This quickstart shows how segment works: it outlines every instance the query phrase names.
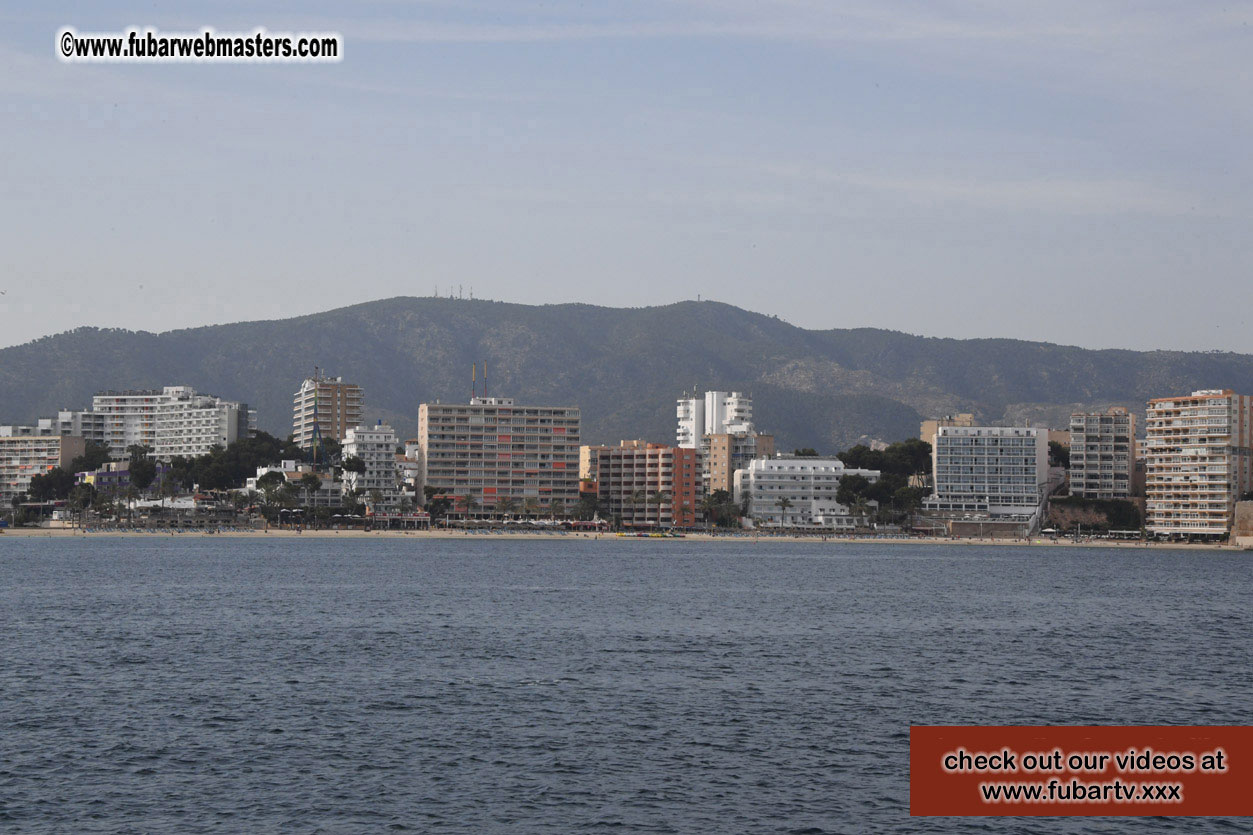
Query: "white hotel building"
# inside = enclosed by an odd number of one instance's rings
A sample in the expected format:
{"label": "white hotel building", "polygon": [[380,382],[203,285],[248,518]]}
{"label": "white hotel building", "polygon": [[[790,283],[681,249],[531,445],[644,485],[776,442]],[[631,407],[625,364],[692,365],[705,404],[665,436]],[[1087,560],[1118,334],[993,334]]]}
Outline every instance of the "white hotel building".
{"label": "white hotel building", "polygon": [[754,430],[752,419],[753,413],[752,399],[739,392],[707,391],[702,395],[680,398],[677,402],[677,418],[676,445],[682,448],[699,448],[703,437],[715,434],[751,434]]}
{"label": "white hotel building", "polygon": [[720,490],[733,491],[734,473],[755,458],[772,456],[774,452],[774,437],[756,432],[753,422],[753,400],[739,392],[709,391],[677,400],[676,447],[700,450],[702,473],[702,488],[706,494]]}
{"label": "white hotel building", "polygon": [[934,494],[923,503],[928,511],[954,513],[976,513],[994,516],[1025,517],[1034,522],[1042,506],[1047,491],[1048,465],[1047,433],[1032,427],[974,427],[942,426],[937,429],[933,451]]}
{"label": "white hotel building", "polygon": [[225,447],[236,440],[249,437],[255,430],[255,412],[250,411],[246,404],[223,400],[213,396],[197,394],[194,390],[186,387],[164,388],[163,396],[156,409],[154,457],[163,461],[178,456],[193,457],[206,454],[214,446]]}
{"label": "white hotel building", "polygon": [[170,386],[159,390],[135,390],[102,392],[93,397],[92,420],[96,436],[110,448],[110,454],[116,458],[123,458],[129,445],[140,444],[152,448],[154,458],[166,461],[175,456],[192,457],[205,454],[215,445],[224,447],[236,440],[247,437],[255,431],[256,417],[246,404],[197,393],[192,387]]}
{"label": "white hotel building", "polygon": [[[400,507],[399,476],[396,454],[397,438],[391,426],[380,422],[373,426],[359,426],[348,429],[342,445],[342,458],[355,457],[361,459],[366,467],[363,473],[344,471],[343,476],[343,490],[360,490],[362,500],[366,502],[370,513],[393,512]],[[380,501],[373,500],[376,494]]]}
{"label": "white hotel building", "polygon": [[879,479],[880,471],[848,468],[838,458],[798,457],[787,455],[751,460],[745,468],[736,471],[734,478],[734,496],[738,503],[748,498],[748,516],[764,527],[817,527],[838,530],[852,530],[856,522],[848,508],[837,501],[836,496],[842,477],[849,475],[860,475],[873,482]]}

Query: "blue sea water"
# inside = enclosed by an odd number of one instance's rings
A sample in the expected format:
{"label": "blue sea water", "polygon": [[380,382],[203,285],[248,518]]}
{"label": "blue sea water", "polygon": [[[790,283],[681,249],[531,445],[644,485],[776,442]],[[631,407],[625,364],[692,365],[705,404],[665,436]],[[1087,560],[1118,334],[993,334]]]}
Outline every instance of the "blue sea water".
{"label": "blue sea water", "polygon": [[0,830],[16,832],[663,832],[684,833],[1248,831],[1244,821],[1213,819],[933,819],[908,817],[908,733],[910,724],[1245,724],[1253,706],[1252,555],[1228,552],[676,541],[144,538],[0,539]]}

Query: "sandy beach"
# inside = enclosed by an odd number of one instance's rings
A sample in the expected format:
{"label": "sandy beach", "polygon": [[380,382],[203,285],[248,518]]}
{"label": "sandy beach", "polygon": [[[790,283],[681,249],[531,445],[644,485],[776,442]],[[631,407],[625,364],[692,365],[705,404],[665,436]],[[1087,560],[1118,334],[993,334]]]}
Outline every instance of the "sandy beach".
{"label": "sandy beach", "polygon": [[940,545],[961,547],[984,546],[1121,548],[1126,549],[1222,550],[1229,551],[1253,550],[1253,538],[1241,540],[1234,544],[1168,543],[1090,539],[1081,540],[1041,538],[1021,539],[962,539],[927,537],[867,537],[775,535],[689,533],[680,538],[618,536],[612,533],[604,534],[567,532],[521,531],[516,532],[441,530],[419,531],[381,530],[377,531],[312,529],[304,530],[283,529],[154,531],[150,533],[132,531],[23,528],[0,529],[0,542],[7,538],[126,537],[150,538],[175,536],[185,537],[264,538],[291,539],[307,538],[330,539],[340,538],[363,539],[464,539],[571,541],[594,541],[630,542],[662,546],[677,542],[728,543],[743,542],[831,544]]}

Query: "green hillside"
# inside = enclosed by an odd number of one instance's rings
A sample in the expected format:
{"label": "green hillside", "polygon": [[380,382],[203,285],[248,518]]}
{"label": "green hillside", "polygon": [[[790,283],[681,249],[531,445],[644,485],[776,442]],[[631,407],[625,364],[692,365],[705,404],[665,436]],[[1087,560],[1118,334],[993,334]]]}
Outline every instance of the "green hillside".
{"label": "green hillside", "polygon": [[185,384],[257,407],[261,429],[285,435],[290,429],[291,395],[315,365],[365,386],[368,418],[389,420],[403,436],[415,432],[418,404],[428,399],[461,400],[470,396],[470,363],[488,361],[491,392],[534,403],[573,404],[583,407],[585,441],[602,442],[637,437],[673,439],[675,398],[693,387],[746,390],[754,396],[758,427],[776,433],[781,449],[804,445],[832,451],[867,437],[894,439],[915,434],[921,417],[971,410],[986,420],[1039,420],[1061,426],[1072,409],[1120,404],[1141,411],[1146,398],[1213,386],[1253,392],[1253,356],[1233,354],[1093,350],[1022,341],[933,339],[874,329],[813,331],[717,302],[686,302],[659,307],[616,309],[574,304],[537,306],[436,298],[393,298],[290,319],[212,326],[157,334],[83,328],[0,351],[0,422],[26,422],[61,408],[85,408],[96,390]]}

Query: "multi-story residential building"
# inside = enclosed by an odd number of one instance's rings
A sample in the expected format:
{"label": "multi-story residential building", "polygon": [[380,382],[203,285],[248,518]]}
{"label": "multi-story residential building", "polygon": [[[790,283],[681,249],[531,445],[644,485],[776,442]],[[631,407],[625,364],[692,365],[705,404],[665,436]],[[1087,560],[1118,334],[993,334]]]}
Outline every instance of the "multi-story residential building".
{"label": "multi-story residential building", "polygon": [[103,423],[104,443],[109,446],[110,454],[115,458],[125,457],[127,448],[133,445],[141,445],[154,448],[156,436],[156,410],[163,394],[163,390],[133,390],[113,391],[98,392],[93,398],[91,412],[100,416]]}
{"label": "multi-story residential building", "polygon": [[738,504],[747,500],[747,514],[758,524],[768,527],[807,527],[837,530],[851,530],[858,524],[849,507],[839,503],[836,498],[842,477],[858,474],[873,482],[879,480],[880,472],[876,470],[849,468],[838,458],[799,457],[791,455],[778,455],[772,458],[752,460],[734,474],[734,496]]}
{"label": "multi-story residential building", "polygon": [[1253,397],[1236,394],[1230,389],[1193,391],[1192,395],[1151,399],[1147,407],[1145,451],[1146,469],[1146,527],[1152,534],[1215,537],[1227,536],[1234,518],[1235,503],[1253,487]]}
{"label": "multi-story residential building", "polygon": [[713,434],[747,434],[753,431],[752,415],[753,411],[752,399],[739,392],[708,391],[701,395],[680,398],[677,402],[677,420],[676,441],[678,447],[699,449],[703,436]]}
{"label": "multi-story residential building", "polygon": [[398,510],[400,505],[399,472],[396,458],[397,438],[391,426],[380,422],[373,426],[358,426],[349,429],[344,439],[342,447],[343,459],[358,458],[364,463],[364,472],[358,473],[345,470],[343,474],[344,491],[358,490],[369,511],[375,513],[386,513]]}
{"label": "multi-story residential building", "polygon": [[104,415],[96,413],[90,410],[77,411],[73,410],[60,410],[56,418],[40,419],[41,426],[46,420],[55,427],[60,434],[76,437],[102,445],[106,444],[106,425]]}
{"label": "multi-story residential building", "polygon": [[700,446],[703,479],[707,480],[704,485],[706,494],[721,490],[729,492],[734,490],[734,474],[755,459],[772,457],[775,452],[774,437],[770,435],[749,432],[745,433],[718,433],[705,435]]}
{"label": "multi-story residential building", "polygon": [[700,450],[702,465],[702,483],[706,495],[719,490],[732,491],[734,472],[754,458],[771,456],[774,452],[774,437],[757,433],[753,423],[753,403],[751,398],[739,392],[709,391],[701,395],[685,396],[677,400],[676,444],[680,447]]}
{"label": "multi-story residential building", "polygon": [[568,511],[579,498],[579,455],[581,415],[578,407],[517,405],[513,398],[473,397],[468,404],[425,403],[420,405],[418,439],[424,485],[458,501],[470,496],[483,512],[491,512],[504,500],[514,500],[520,505],[533,498],[543,512],[548,512],[553,502],[560,501]]}
{"label": "multi-story residential building", "polygon": [[599,453],[612,447],[603,445],[582,445],[579,452],[579,480],[593,482],[598,480]]}
{"label": "multi-story residential building", "polygon": [[972,427],[940,426],[937,431],[932,452],[935,493],[924,502],[925,509],[941,512],[968,512],[1024,518],[1032,525],[1038,520],[1048,484],[1047,432],[1033,427]]}
{"label": "multi-story residential building", "polygon": [[663,529],[674,527],[691,527],[696,525],[701,494],[701,469],[697,450],[637,441],[622,441],[618,447],[583,447],[594,454],[598,504],[603,515],[620,517],[624,526]]}
{"label": "multi-story residential building", "polygon": [[101,427],[102,442],[108,445],[113,458],[125,457],[129,446],[138,444],[151,447],[154,458],[167,461],[175,455],[195,456],[205,454],[214,445],[224,446],[255,431],[255,414],[246,404],[197,393],[193,388],[185,386],[168,386],[158,390],[103,391],[93,396],[92,421]]}
{"label": "multi-story residential building", "polygon": [[1126,499],[1133,495],[1133,475],[1136,457],[1135,416],[1122,407],[1113,407],[1103,412],[1071,414],[1069,438],[1070,456],[1070,494],[1093,499]]}
{"label": "multi-story residential building", "polygon": [[70,411],[59,411],[57,417],[37,419],[36,423],[28,426],[10,426],[6,427],[11,433],[20,432],[24,434],[46,435],[55,434],[82,438],[87,441],[104,444],[103,418],[89,411],[76,412]]}
{"label": "multi-story residential building", "polygon": [[65,436],[50,428],[34,426],[0,426],[0,505],[7,507],[14,498],[27,492],[32,478],[37,475],[43,475],[56,466],[68,470],[72,460],[85,452],[85,440],[79,437]]}
{"label": "multi-story residential building", "polygon": [[255,413],[244,403],[224,400],[215,396],[198,394],[193,388],[181,387],[165,387],[155,409],[155,429],[152,456],[158,460],[167,461],[177,456],[194,457],[207,454],[214,446],[222,447],[255,434]]}
{"label": "multi-story residential building", "polygon": [[313,444],[316,426],[318,437],[342,442],[350,429],[361,424],[364,400],[363,389],[359,385],[347,382],[340,377],[322,377],[320,373],[303,381],[293,400],[293,432],[295,442],[304,449],[310,449]]}

